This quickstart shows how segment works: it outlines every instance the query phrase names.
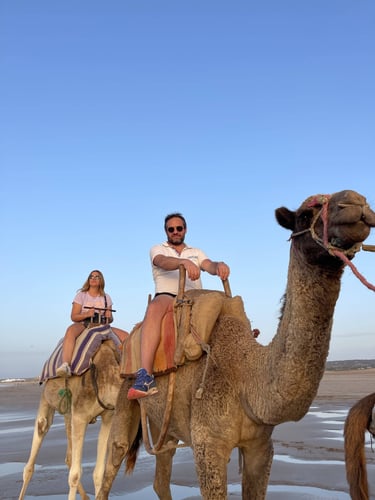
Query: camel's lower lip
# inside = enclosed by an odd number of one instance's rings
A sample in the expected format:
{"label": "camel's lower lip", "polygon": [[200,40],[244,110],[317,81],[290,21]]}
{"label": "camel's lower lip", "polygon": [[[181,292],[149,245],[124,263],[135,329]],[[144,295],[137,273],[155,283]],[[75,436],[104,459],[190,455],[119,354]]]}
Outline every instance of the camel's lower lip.
{"label": "camel's lower lip", "polygon": [[333,238],[330,240],[330,244],[335,247],[339,249],[345,250],[350,248],[357,242],[344,242],[342,239],[338,238]]}

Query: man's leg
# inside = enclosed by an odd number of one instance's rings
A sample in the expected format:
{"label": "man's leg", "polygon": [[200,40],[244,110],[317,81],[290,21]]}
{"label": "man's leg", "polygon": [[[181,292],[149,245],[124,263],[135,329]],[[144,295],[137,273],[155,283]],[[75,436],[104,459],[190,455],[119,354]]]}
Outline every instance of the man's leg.
{"label": "man's leg", "polygon": [[128,391],[128,399],[136,399],[157,393],[156,385],[152,373],[155,354],[160,342],[161,332],[161,322],[169,306],[174,299],[168,295],[158,295],[152,300],[148,306],[142,326],[141,335],[141,362],[142,368],[137,373],[137,378],[134,384]]}

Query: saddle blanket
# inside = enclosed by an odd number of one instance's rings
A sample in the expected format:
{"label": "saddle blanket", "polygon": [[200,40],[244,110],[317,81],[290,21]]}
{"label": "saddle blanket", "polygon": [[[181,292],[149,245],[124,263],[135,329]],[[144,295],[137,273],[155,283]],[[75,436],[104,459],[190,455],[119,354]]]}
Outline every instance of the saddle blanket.
{"label": "saddle blanket", "polygon": [[[174,360],[174,355],[176,344],[176,334],[174,324],[173,306],[170,306],[162,320],[161,327],[161,339],[155,354],[153,372],[155,376],[163,375],[177,369]],[[138,369],[141,367],[141,333],[142,321],[135,326],[124,344],[122,354],[120,369],[120,376],[124,378],[134,378]]]}
{"label": "saddle blanket", "polygon": [[[108,325],[102,325],[92,328],[87,328],[80,334],[76,340],[71,363],[71,370],[73,375],[81,375],[89,369],[93,357],[96,353],[103,341],[108,340],[112,340],[120,349],[121,341]],[[56,370],[62,363],[62,353],[63,337],[58,343],[51,355],[45,363],[41,374],[39,378],[39,384],[41,384],[49,379],[57,377]]]}

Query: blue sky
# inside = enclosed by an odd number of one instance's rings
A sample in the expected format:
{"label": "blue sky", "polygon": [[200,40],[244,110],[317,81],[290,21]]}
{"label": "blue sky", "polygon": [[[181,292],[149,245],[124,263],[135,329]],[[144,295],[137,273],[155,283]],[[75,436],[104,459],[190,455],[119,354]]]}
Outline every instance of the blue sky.
{"label": "blue sky", "polygon": [[[253,326],[261,330],[259,341],[267,345],[276,332],[281,298],[285,290],[289,251],[289,233],[277,225],[273,210],[282,205],[295,210],[308,195],[351,189],[358,191],[375,207],[375,31],[375,3],[371,0],[297,0],[83,1],[3,0],[0,5],[1,189],[1,302],[4,306],[1,324],[0,377],[38,376],[43,364],[70,322],[71,301],[92,269],[101,269],[106,279],[106,289],[114,301],[116,326],[129,330],[143,317],[149,293],[154,293],[148,248],[164,240],[163,218],[169,212],[182,211],[188,222],[187,242],[204,250],[214,260],[225,260],[231,267],[230,284],[234,295],[241,295]],[[329,359],[375,358],[374,293],[363,286],[347,268],[336,310]],[[375,254],[361,252],[353,262],[368,281],[375,283]],[[222,289],[218,279],[203,275],[204,287]],[[372,234],[367,243],[375,244]]]}

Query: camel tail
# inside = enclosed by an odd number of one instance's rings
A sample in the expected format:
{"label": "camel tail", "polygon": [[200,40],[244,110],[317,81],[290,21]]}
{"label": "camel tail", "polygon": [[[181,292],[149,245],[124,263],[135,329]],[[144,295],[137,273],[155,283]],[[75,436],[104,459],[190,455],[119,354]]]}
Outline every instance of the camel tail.
{"label": "camel tail", "polygon": [[140,423],[139,425],[136,436],[126,455],[125,459],[126,463],[125,470],[125,474],[130,474],[133,472],[137,458],[138,454],[142,441],[142,427]]}
{"label": "camel tail", "polygon": [[344,443],[345,457],[346,475],[350,490],[352,500],[369,500],[369,493],[366,464],[365,445],[365,434],[369,427],[375,402],[375,393],[372,393],[358,401],[350,410],[346,419],[344,429]]}

